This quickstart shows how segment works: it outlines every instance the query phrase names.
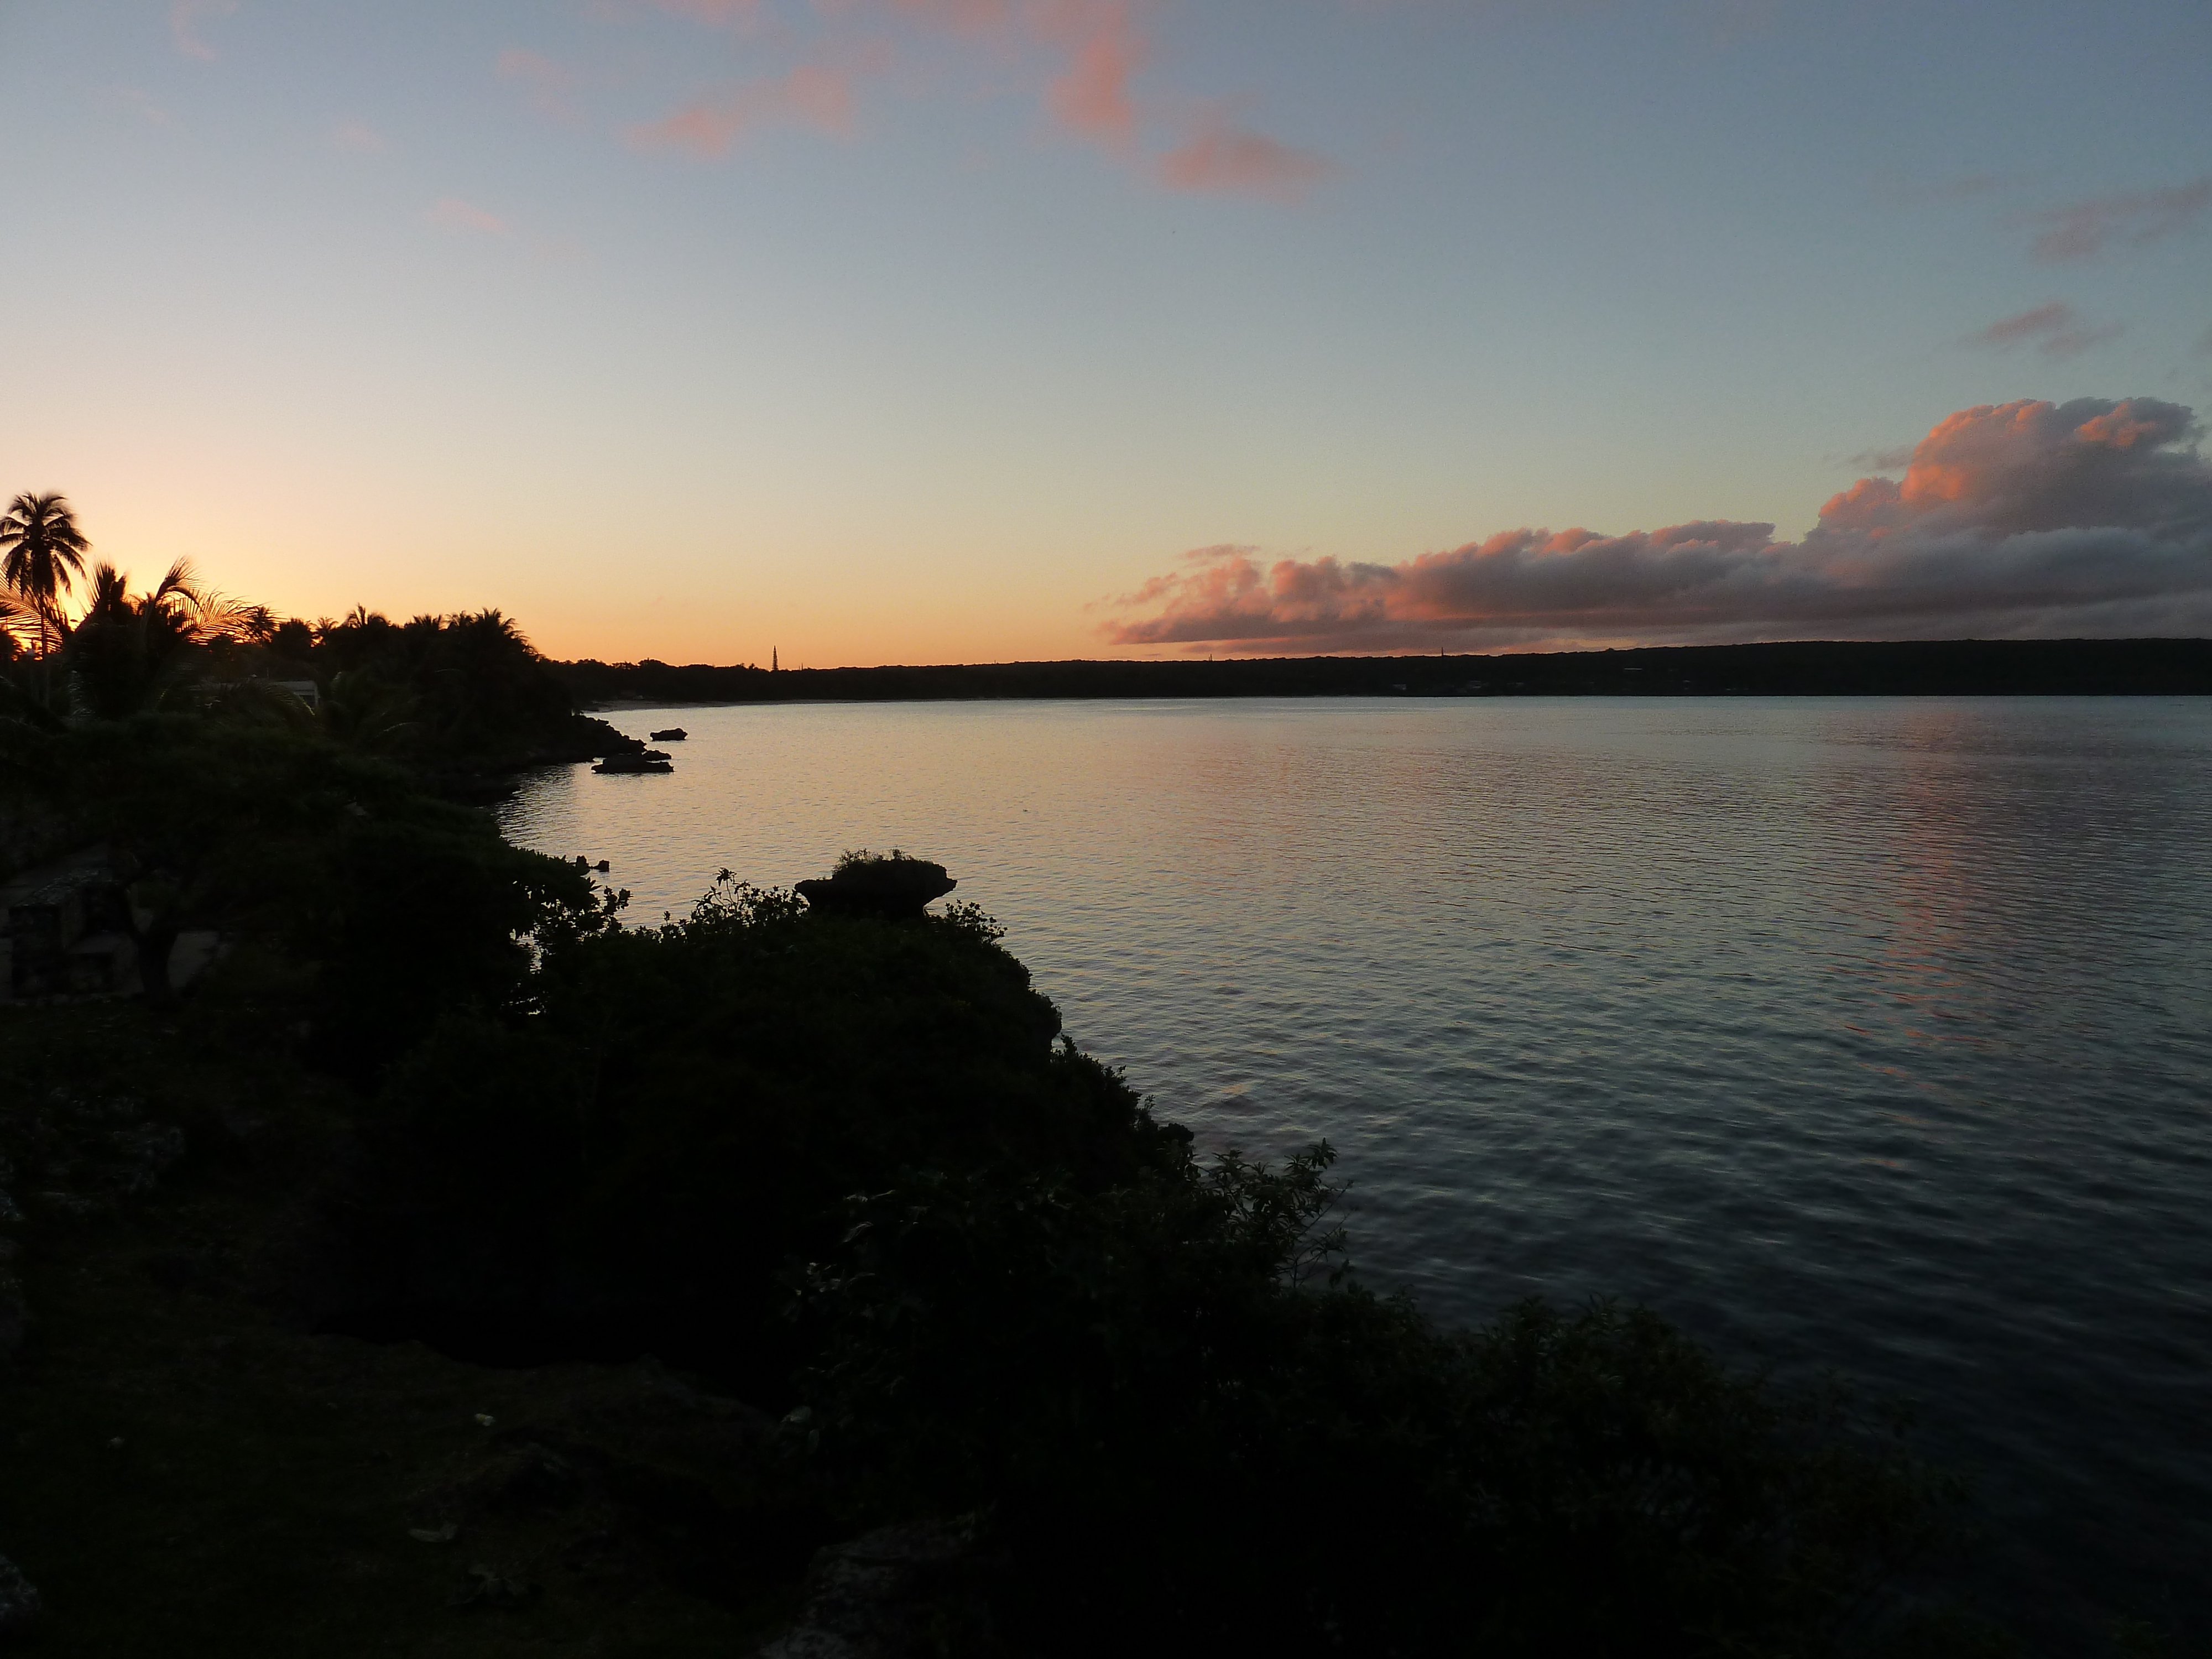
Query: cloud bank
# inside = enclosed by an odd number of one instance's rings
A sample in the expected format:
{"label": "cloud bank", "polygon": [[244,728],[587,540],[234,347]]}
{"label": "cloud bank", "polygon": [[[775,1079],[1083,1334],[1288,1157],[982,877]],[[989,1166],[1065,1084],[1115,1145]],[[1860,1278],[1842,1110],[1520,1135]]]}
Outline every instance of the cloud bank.
{"label": "cloud bank", "polygon": [[2141,398],[1984,404],[1951,414],[1916,446],[1903,479],[1865,477],[1822,506],[1817,527],[1797,542],[1775,540],[1771,524],[1708,520],[1616,536],[1523,528],[1395,564],[1285,560],[1264,567],[1249,547],[1212,547],[1186,556],[1183,567],[1112,603],[1126,615],[1104,630],[1115,645],[1269,653],[1830,638],[2154,635],[2212,632],[2212,465],[2199,454],[2191,410]]}

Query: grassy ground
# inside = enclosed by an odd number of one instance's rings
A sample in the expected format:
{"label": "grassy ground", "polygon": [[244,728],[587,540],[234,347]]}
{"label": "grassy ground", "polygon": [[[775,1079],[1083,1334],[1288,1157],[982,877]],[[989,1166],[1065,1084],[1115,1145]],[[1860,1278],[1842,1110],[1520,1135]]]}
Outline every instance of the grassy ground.
{"label": "grassy ground", "polygon": [[48,1611],[24,1651],[60,1655],[725,1655],[748,1650],[790,1614],[804,1562],[825,1530],[782,1471],[770,1423],[647,1363],[498,1370],[456,1363],[417,1344],[378,1345],[307,1331],[284,1291],[314,1158],[337,1123],[328,1088],[265,1052],[242,1061],[222,1030],[167,1024],[135,1006],[116,1004],[0,1012],[0,1175],[21,1206],[14,1267],[30,1313],[27,1340],[0,1374],[0,1547],[41,1589]]}

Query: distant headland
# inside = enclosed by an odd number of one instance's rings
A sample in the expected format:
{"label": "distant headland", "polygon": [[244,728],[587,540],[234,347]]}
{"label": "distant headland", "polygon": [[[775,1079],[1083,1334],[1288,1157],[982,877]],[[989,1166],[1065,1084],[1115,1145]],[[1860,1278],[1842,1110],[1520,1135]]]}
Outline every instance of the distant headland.
{"label": "distant headland", "polygon": [[580,703],[1229,697],[1352,696],[1957,696],[2212,694],[2212,639],[2179,638],[1897,641],[1826,641],[1668,647],[1497,655],[1449,654],[1128,661],[1087,660],[787,670],[642,661],[615,665],[588,659],[549,665]]}

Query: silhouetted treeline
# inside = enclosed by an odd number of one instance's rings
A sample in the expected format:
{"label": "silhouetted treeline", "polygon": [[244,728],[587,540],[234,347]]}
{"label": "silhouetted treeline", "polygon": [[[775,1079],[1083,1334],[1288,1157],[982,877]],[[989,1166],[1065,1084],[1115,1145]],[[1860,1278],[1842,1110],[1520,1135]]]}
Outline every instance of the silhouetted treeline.
{"label": "silhouetted treeline", "polygon": [[272,628],[267,641],[264,672],[313,682],[317,714],[326,732],[355,747],[411,761],[465,792],[470,779],[530,763],[587,759],[639,745],[601,722],[576,714],[569,689],[509,618],[495,610],[447,617],[420,616],[401,623],[359,608],[342,621],[287,621]]}
{"label": "silhouetted treeline", "polygon": [[[0,717],[42,731],[152,715],[200,715],[321,736],[343,749],[400,762],[453,794],[490,795],[501,790],[498,775],[532,763],[592,758],[640,744],[575,711],[569,690],[511,620],[495,610],[398,622],[359,606],[344,619],[280,620],[265,607],[228,598],[206,586],[183,560],[144,592],[132,592],[129,574],[96,560],[63,496],[17,496],[0,517]],[[0,866],[10,859],[4,826],[0,824]]]}
{"label": "silhouetted treeline", "polygon": [[1321,657],[1152,661],[1093,660],[769,671],[756,667],[582,661],[551,664],[552,671],[581,702],[608,702],[628,697],[672,702],[1348,696],[1641,695],[2201,695],[2212,693],[2212,639],[2032,641],[1817,641],[1495,655]]}

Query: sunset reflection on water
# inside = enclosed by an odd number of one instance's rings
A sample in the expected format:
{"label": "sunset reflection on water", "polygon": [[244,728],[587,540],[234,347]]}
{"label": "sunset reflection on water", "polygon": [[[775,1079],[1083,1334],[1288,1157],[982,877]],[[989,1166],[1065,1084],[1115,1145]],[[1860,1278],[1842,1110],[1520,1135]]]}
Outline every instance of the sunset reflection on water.
{"label": "sunset reflection on water", "polygon": [[[1274,1152],[1324,1134],[1342,1151],[1357,1261],[1449,1320],[1483,1320],[1520,1293],[1645,1299],[1725,1349],[1797,1370],[1826,1364],[1921,1401],[1934,1443],[1981,1469],[2002,1583],[2058,1626],[2087,1629],[2109,1611],[2086,1587],[2112,1586],[2182,1622],[2207,1614],[2197,1570],[2212,1553],[2212,1456],[2200,1431],[2201,1378],[2212,1365],[2212,973],[2202,942],[2212,934],[2212,706],[2186,700],[1717,700],[1682,698],[781,706],[684,710],[677,772],[661,779],[542,773],[506,811],[511,835],[549,852],[607,858],[643,920],[684,908],[720,867],[768,885],[821,873],[843,847],[897,845],[945,863],[993,914],[1080,1040],[1211,1144]],[[655,711],[617,718],[638,733],[678,719]]]}

